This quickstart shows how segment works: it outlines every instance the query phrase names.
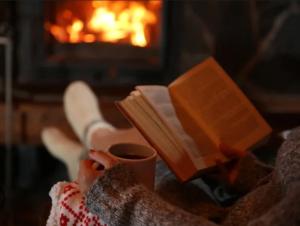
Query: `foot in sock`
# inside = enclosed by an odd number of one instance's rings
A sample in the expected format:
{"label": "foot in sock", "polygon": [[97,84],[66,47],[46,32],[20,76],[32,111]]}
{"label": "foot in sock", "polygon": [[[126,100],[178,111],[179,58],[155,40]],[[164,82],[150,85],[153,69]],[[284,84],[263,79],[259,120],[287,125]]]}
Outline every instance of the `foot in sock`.
{"label": "foot in sock", "polygon": [[78,143],[66,137],[66,135],[56,128],[52,127],[47,127],[49,128],[44,128],[41,135],[42,140],[44,144],[47,148],[50,154],[59,159],[64,163],[66,164],[68,171],[69,176],[71,180],[76,180],[77,176],[78,169],[80,156],[82,155],[84,151],[84,147]]}
{"label": "foot in sock", "polygon": [[67,88],[64,94],[64,109],[67,119],[78,137],[89,149],[90,147],[90,137],[92,133],[96,130],[100,128],[104,130],[110,131],[114,131],[114,127],[110,124],[106,122],[101,113],[99,108],[97,98],[90,88],[87,84],[81,81],[77,81],[70,84]]}

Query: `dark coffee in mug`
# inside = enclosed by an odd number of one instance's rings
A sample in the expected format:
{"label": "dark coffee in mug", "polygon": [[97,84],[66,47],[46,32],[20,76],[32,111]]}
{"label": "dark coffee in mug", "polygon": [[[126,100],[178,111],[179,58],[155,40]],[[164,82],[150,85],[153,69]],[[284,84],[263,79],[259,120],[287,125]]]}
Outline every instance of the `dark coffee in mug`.
{"label": "dark coffee in mug", "polygon": [[135,160],[147,158],[147,157],[139,155],[131,154],[120,154],[115,156],[117,156],[117,157],[126,159],[130,159]]}
{"label": "dark coffee in mug", "polygon": [[120,144],[115,144],[111,146],[108,150],[108,152],[118,159],[121,162],[126,165],[133,173],[137,180],[143,184],[147,187],[152,190],[154,189],[155,170],[156,160],[156,151],[152,147],[138,144],[130,143],[118,143]]}

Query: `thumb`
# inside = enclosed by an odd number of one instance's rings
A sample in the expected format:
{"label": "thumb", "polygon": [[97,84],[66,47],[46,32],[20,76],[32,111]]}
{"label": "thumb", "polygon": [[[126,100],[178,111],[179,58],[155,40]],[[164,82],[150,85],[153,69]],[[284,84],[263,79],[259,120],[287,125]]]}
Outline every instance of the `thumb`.
{"label": "thumb", "polygon": [[99,163],[104,166],[105,169],[108,169],[112,167],[118,163],[118,160],[115,158],[110,154],[106,152],[101,151],[97,151],[91,150],[89,153],[89,157],[95,161]]}

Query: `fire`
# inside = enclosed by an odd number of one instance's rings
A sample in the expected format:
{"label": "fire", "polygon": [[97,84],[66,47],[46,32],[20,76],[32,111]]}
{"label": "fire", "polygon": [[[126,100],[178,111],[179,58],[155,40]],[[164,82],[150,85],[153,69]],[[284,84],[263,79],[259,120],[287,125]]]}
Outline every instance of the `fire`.
{"label": "fire", "polygon": [[116,43],[128,43],[135,46],[144,47],[149,46],[151,41],[151,32],[153,31],[153,27],[159,23],[159,11],[161,4],[160,0],[151,0],[147,1],[98,1],[84,2],[89,5],[91,13],[86,13],[90,16],[85,20],[76,15],[68,9],[63,9],[62,12],[57,13],[56,19],[56,23],[46,23],[45,27],[55,38],[58,42],[65,43],[89,43],[98,41]]}

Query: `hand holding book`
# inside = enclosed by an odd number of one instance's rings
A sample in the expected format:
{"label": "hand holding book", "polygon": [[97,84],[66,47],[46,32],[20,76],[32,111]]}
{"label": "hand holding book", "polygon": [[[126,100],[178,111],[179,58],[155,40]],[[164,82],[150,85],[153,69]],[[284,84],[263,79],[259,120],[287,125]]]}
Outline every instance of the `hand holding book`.
{"label": "hand holding book", "polygon": [[244,150],[240,150],[232,148],[225,144],[221,143],[219,147],[220,152],[227,158],[232,160],[228,163],[223,163],[217,159],[216,160],[216,168],[217,166],[219,172],[218,173],[219,176],[221,181],[225,181],[226,184],[230,185],[234,184],[235,181],[238,175],[240,162],[240,159],[244,157],[248,154],[248,152]]}

